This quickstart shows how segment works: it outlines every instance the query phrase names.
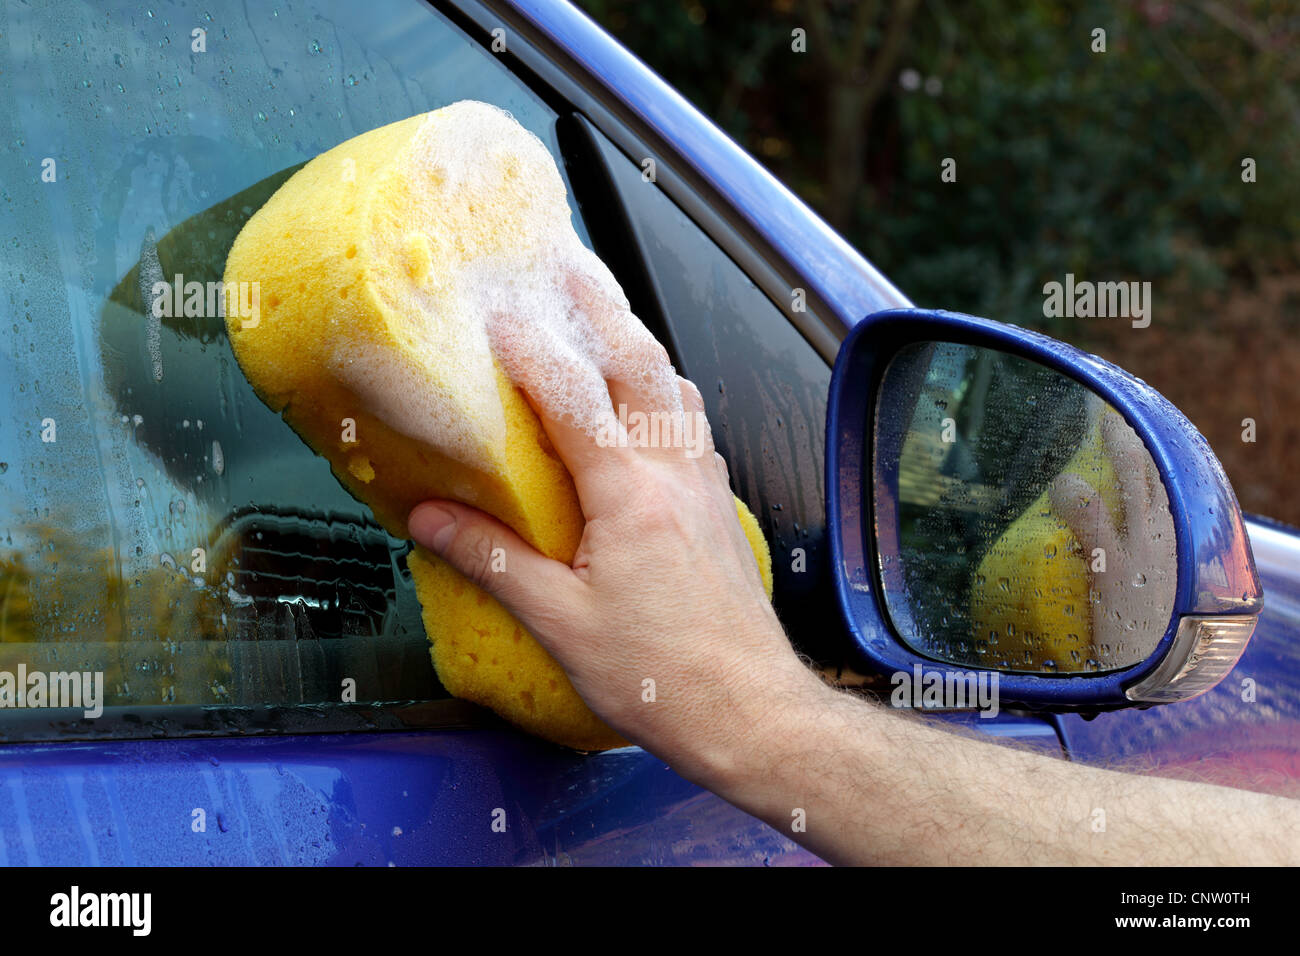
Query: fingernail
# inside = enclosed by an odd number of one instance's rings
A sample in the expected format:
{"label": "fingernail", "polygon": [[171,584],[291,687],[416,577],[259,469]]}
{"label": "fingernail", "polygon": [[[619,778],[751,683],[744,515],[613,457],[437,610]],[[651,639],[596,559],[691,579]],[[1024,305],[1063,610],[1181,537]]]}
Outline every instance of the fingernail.
{"label": "fingernail", "polygon": [[448,510],[438,505],[425,503],[417,507],[409,518],[408,529],[413,539],[435,551],[441,553],[451,541],[455,531],[455,515]]}

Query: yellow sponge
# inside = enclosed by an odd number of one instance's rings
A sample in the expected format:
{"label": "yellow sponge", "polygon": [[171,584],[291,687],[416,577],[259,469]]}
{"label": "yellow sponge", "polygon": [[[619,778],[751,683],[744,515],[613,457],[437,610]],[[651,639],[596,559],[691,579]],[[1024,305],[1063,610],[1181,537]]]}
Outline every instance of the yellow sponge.
{"label": "yellow sponge", "polygon": [[[977,641],[986,642],[995,657],[1006,660],[1014,667],[1037,669],[1040,661],[1053,660],[1058,672],[1086,671],[1089,660],[1098,657],[1092,634],[1089,559],[1071,530],[1052,508],[1047,489],[991,545],[978,567],[971,594],[973,630]],[[1076,474],[1097,490],[1109,513],[1123,515],[1111,456],[1104,453],[1099,420],[1092,423],[1082,443],[1060,474]]]}
{"label": "yellow sponge", "polygon": [[[228,303],[254,282],[258,307],[250,318],[227,308],[227,327],[235,356],[259,396],[331,463],[334,473],[392,535],[406,538],[406,519],[413,506],[430,498],[456,499],[495,515],[548,557],[570,562],[582,535],[583,518],[571,478],[553,450],[537,416],[492,351],[491,318],[505,313],[557,344],[544,359],[554,366],[597,362],[585,380],[603,384],[600,374],[624,360],[640,327],[612,277],[573,233],[563,183],[547,149],[504,112],[481,103],[463,102],[364,133],[317,157],[287,181],[248,222],[231,248],[224,275]],[[560,667],[498,603],[430,553],[417,547],[408,560],[439,677],[452,694],[482,703],[526,730],[579,749],[603,749],[625,743],[584,705]],[[770,555],[753,515],[737,500],[738,514],[771,594]],[[598,334],[577,327],[582,309],[573,303],[574,275],[590,301],[595,288],[603,308]],[[593,394],[574,390],[572,417],[592,416]],[[604,355],[582,350],[586,340],[607,345]]]}
{"label": "yellow sponge", "polygon": [[[434,665],[444,685],[453,695],[488,706],[512,722],[540,736],[582,750],[601,750],[626,743],[585,706],[558,664],[496,600],[480,590],[438,557],[417,545],[408,560],[422,604],[422,617],[431,640]],[[771,596],[772,584],[769,551],[756,520],[743,503],[735,499],[741,525],[756,556],[767,593]]]}

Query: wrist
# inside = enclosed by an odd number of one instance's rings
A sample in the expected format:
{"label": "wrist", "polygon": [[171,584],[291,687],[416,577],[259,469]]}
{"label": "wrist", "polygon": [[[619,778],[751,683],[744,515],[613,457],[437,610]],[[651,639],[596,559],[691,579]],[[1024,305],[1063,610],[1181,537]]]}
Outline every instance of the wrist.
{"label": "wrist", "polygon": [[690,779],[753,814],[764,800],[767,791],[780,787],[781,770],[791,764],[791,757],[807,748],[819,716],[835,706],[836,692],[792,653],[755,672],[757,676],[733,692],[724,727],[712,736],[704,751],[696,756],[697,771]]}

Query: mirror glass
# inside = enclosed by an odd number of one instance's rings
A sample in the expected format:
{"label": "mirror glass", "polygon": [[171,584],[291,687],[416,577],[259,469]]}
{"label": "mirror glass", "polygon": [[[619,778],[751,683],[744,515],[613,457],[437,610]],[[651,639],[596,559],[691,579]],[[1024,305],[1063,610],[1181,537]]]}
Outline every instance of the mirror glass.
{"label": "mirror glass", "polygon": [[879,567],[888,613],[902,640],[917,653],[943,662],[1002,671],[1041,674],[1101,673],[1129,667],[1148,658],[1169,626],[1176,588],[1175,536],[1168,498],[1155,463],[1141,439],[1115,409],[1082,384],[1020,356],[966,344],[927,342],[905,346],[886,368],[876,406],[873,476]]}

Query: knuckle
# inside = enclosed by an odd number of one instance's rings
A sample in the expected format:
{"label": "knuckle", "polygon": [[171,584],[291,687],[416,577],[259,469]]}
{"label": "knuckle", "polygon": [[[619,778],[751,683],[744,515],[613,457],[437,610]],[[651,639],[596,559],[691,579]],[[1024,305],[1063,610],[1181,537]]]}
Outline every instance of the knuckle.
{"label": "knuckle", "polygon": [[670,362],[667,349],[648,332],[643,336],[639,336],[632,350],[635,357],[656,367],[669,366]]}
{"label": "knuckle", "polygon": [[491,537],[480,528],[475,527],[459,530],[453,545],[453,552],[456,556],[458,569],[475,584],[486,590],[491,590],[496,576],[492,571],[494,545]]}
{"label": "knuckle", "polygon": [[680,378],[680,386],[685,410],[689,413],[704,414],[704,404],[701,392],[695,384],[688,379]]}
{"label": "knuckle", "polygon": [[696,495],[692,489],[682,488],[671,490],[656,486],[643,493],[639,502],[638,526],[647,536],[671,535],[677,537],[688,537],[693,527],[690,515],[696,511]]}

